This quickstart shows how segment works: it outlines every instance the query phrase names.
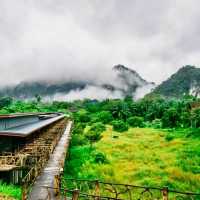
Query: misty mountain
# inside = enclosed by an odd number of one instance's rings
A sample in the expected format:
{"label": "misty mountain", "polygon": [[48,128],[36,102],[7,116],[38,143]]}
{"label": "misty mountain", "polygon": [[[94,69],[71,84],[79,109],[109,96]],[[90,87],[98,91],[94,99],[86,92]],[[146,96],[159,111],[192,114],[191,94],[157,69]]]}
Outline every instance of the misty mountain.
{"label": "misty mountain", "polygon": [[93,81],[83,81],[79,80],[73,81],[68,81],[68,80],[61,82],[56,81],[54,82],[48,82],[48,80],[44,81],[30,82],[23,82],[19,84],[14,86],[10,86],[0,89],[0,96],[10,96],[16,98],[20,98],[24,99],[29,98],[33,98],[36,94],[46,98],[47,97],[57,99],[64,99],[71,100],[69,99],[88,98],[95,98],[99,99],[110,98],[120,98],[130,94],[134,98],[139,98],[143,96],[147,93],[151,91],[155,84],[148,82],[141,77],[137,72],[122,65],[117,65],[113,67],[111,76],[110,81],[102,81],[101,83]]}
{"label": "misty mountain", "polygon": [[178,98],[184,95],[190,95],[199,96],[200,94],[200,68],[198,68],[194,66],[187,65],[181,68],[167,80],[162,83],[158,86],[157,86],[153,92],[155,94],[159,94],[168,97],[178,97]]}

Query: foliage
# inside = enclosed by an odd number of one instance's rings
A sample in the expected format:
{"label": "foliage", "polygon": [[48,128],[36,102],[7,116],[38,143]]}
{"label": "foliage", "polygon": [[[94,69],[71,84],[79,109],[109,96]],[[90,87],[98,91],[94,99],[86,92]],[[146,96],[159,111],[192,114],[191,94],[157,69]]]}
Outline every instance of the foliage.
{"label": "foliage", "polygon": [[102,111],[98,113],[97,114],[97,119],[103,123],[106,124],[110,123],[113,119],[112,114],[108,111]]}
{"label": "foliage", "polygon": [[74,134],[83,134],[84,130],[86,126],[86,124],[84,123],[77,122],[74,127],[72,132],[74,136]]}
{"label": "foliage", "polygon": [[[184,94],[189,94],[190,92],[191,86],[195,86],[197,88],[199,87],[200,83],[200,70],[199,68],[194,66],[187,65],[178,70],[178,72],[173,75],[167,80],[165,81],[156,88],[153,92],[154,94],[158,94],[163,95],[167,97],[174,97],[179,98],[183,97]],[[198,93],[198,88],[197,90]]]}
{"label": "foliage", "polygon": [[164,128],[168,127],[173,128],[173,127],[177,127],[179,122],[180,117],[179,114],[175,108],[169,108],[164,114],[162,118],[162,123]]}
{"label": "foliage", "polygon": [[104,124],[100,122],[96,122],[98,123],[93,123],[91,127],[90,128],[91,131],[98,132],[102,133],[102,132],[106,130],[106,128]]}
{"label": "foliage", "polygon": [[193,127],[196,127],[194,128],[199,127],[200,127],[200,108],[196,108],[198,109],[193,110],[191,116],[192,114],[191,118],[193,122]]}
{"label": "foliage", "polygon": [[95,163],[104,164],[108,163],[108,159],[107,159],[105,154],[101,152],[95,152],[94,154],[93,152],[94,161]]}
{"label": "foliage", "polygon": [[[167,185],[173,188],[178,188],[182,190],[192,190],[196,191],[199,187],[200,178],[198,174],[200,169],[199,139],[200,135],[200,101],[197,97],[185,96],[180,99],[167,99],[160,96],[149,95],[140,100],[136,101],[127,96],[124,100],[114,99],[109,99],[101,101],[87,99],[82,101],[80,100],[72,102],[46,102],[35,100],[28,101],[5,99],[0,99],[0,113],[4,114],[20,112],[57,112],[72,113],[74,121],[74,125],[70,148],[69,158],[66,162],[65,170],[67,171],[67,176],[71,176],[79,178],[90,178],[92,179],[101,178],[105,180],[116,182],[130,182],[134,180],[133,184],[145,185],[144,184],[163,186]],[[123,135],[113,131],[122,132],[127,131]],[[152,128],[142,128],[144,126]],[[140,127],[138,128],[128,128],[131,127]]]}
{"label": "foliage", "polygon": [[129,128],[127,123],[122,121],[123,120],[116,120],[112,122],[113,128],[115,131],[119,132],[123,132],[128,130],[128,128]]}
{"label": "foliage", "polygon": [[135,117],[131,117],[127,119],[128,124],[132,127],[144,127],[144,118],[143,117],[133,116]]}
{"label": "foliage", "polygon": [[165,141],[170,141],[174,139],[175,136],[171,134],[167,134],[165,138],[167,140]]}
{"label": "foliage", "polygon": [[11,104],[13,100],[11,97],[3,97],[1,98],[0,99],[0,109],[5,108],[3,107],[8,107],[10,104],[11,106]]}
{"label": "foliage", "polygon": [[[71,149],[72,153],[69,160],[66,162],[65,171],[67,176],[82,179],[91,179],[95,180],[98,179],[106,182],[125,183],[136,185],[142,185],[162,187],[167,186],[171,189],[174,189],[182,191],[187,191],[200,192],[200,178],[199,173],[200,167],[200,148],[199,150],[200,141],[194,137],[187,138],[188,129],[167,130],[163,131],[158,129],[146,128],[130,128],[126,134],[120,134],[118,139],[113,139],[113,134],[112,127],[108,126],[107,131],[103,133],[103,138],[95,144],[95,150],[91,149],[87,146],[73,147]],[[94,162],[94,156],[96,152],[100,152],[105,155],[109,162],[99,162]],[[166,140],[167,135],[173,136],[173,140]],[[96,157],[104,157],[99,155]]]}
{"label": "foliage", "polygon": [[98,141],[102,138],[101,132],[97,132],[92,130],[88,130],[85,134],[85,137],[89,140],[90,144],[94,143]]}
{"label": "foliage", "polygon": [[160,119],[154,119],[152,122],[152,127],[155,128],[162,128],[162,120]]}
{"label": "foliage", "polygon": [[21,191],[20,187],[12,185],[8,185],[4,183],[0,182],[0,194],[2,194],[8,197],[11,197],[17,200],[20,200],[21,198]]}
{"label": "foliage", "polygon": [[81,122],[86,123],[84,122],[89,122],[90,120],[89,113],[85,110],[83,109],[79,111],[75,114],[75,121],[77,122]]}
{"label": "foliage", "polygon": [[86,139],[84,135],[78,134],[74,134],[72,137],[71,141],[71,145],[74,146],[79,146],[86,145],[88,142]]}

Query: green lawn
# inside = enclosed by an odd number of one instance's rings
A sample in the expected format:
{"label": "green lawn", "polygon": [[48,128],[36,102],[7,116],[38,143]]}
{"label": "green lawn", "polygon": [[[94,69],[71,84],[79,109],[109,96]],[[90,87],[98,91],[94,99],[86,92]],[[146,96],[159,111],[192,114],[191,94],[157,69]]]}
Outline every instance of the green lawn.
{"label": "green lawn", "polygon": [[[99,142],[95,144],[95,150],[91,150],[89,146],[72,147],[69,161],[66,162],[65,171],[68,177],[98,179],[111,182],[120,183],[125,183],[139,185],[159,186],[160,187],[167,186],[171,189],[186,191],[200,192],[200,140],[196,137],[187,136],[187,130],[161,130],[149,128],[130,128],[129,131],[122,133],[118,133],[113,131],[111,126],[108,126],[106,131],[103,133],[103,137]],[[101,164],[94,163],[94,152],[101,152],[106,155],[108,162]]]}

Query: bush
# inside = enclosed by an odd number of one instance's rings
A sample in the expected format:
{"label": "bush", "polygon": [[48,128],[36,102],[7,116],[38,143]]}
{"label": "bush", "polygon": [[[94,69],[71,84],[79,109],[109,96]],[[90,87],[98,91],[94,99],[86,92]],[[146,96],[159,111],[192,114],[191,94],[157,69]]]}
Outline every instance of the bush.
{"label": "bush", "polygon": [[85,135],[81,135],[75,134],[72,136],[71,143],[71,145],[74,146],[80,146],[85,145],[89,142],[88,141],[84,136]]}
{"label": "bush", "polygon": [[162,128],[162,120],[160,119],[156,119],[152,121],[152,124],[153,128]]}
{"label": "bush", "polygon": [[100,121],[105,124],[106,124],[110,123],[113,119],[112,114],[108,111],[101,111],[103,112],[99,112],[97,115],[97,117],[99,120]]}
{"label": "bush", "polygon": [[129,128],[128,124],[121,120],[116,120],[112,122],[113,128],[115,131],[119,132],[123,132],[128,130]]}
{"label": "bush", "polygon": [[102,163],[100,164],[108,163],[108,161],[105,154],[100,152],[95,152],[93,156],[94,158],[94,162],[97,163]]}
{"label": "bush", "polygon": [[0,100],[0,109],[5,108],[3,107],[7,107],[12,104],[13,99],[10,97],[1,97]]}
{"label": "bush", "polygon": [[174,136],[172,134],[168,134],[165,138],[166,141],[170,141],[174,139]]}
{"label": "bush", "polygon": [[144,127],[144,118],[143,117],[133,116],[135,117],[131,117],[127,119],[128,124],[132,127]]}
{"label": "bush", "polygon": [[90,117],[88,112],[84,110],[81,110],[75,114],[75,119],[77,122],[81,122],[85,123],[90,121]]}
{"label": "bush", "polygon": [[101,132],[97,132],[90,130],[88,130],[85,134],[85,136],[89,141],[92,146],[92,143],[98,142],[102,137]]}
{"label": "bush", "polygon": [[192,137],[199,138],[200,136],[200,128],[192,128],[191,130],[190,128],[190,132],[189,130],[186,136],[188,137]]}
{"label": "bush", "polygon": [[100,122],[99,122],[92,124],[92,126],[90,128],[91,131],[98,132],[102,133],[102,132],[106,130],[106,128],[104,124]]}
{"label": "bush", "polygon": [[84,123],[75,123],[75,125],[73,129],[73,132],[71,133],[76,134],[83,134],[84,130],[86,126],[86,124]]}

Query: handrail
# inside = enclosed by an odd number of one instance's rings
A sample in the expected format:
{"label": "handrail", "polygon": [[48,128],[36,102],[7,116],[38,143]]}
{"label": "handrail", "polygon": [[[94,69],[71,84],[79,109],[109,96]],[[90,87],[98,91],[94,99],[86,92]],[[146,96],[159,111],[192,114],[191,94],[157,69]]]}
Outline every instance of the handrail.
{"label": "handrail", "polygon": [[63,186],[65,188],[75,189],[73,187],[80,189],[80,192],[84,193],[93,194],[109,194],[116,199],[120,198],[124,199],[126,196],[126,200],[128,199],[132,200],[134,196],[134,198],[139,197],[136,199],[144,198],[145,195],[148,195],[150,197],[147,199],[159,199],[161,198],[165,200],[174,199],[184,198],[189,199],[196,199],[196,198],[200,199],[200,193],[191,192],[187,191],[181,191],[170,189],[167,187],[160,187],[142,186],[127,184],[115,183],[99,181],[99,180],[78,179],[70,178],[64,178],[62,179],[63,183],[62,182]]}

